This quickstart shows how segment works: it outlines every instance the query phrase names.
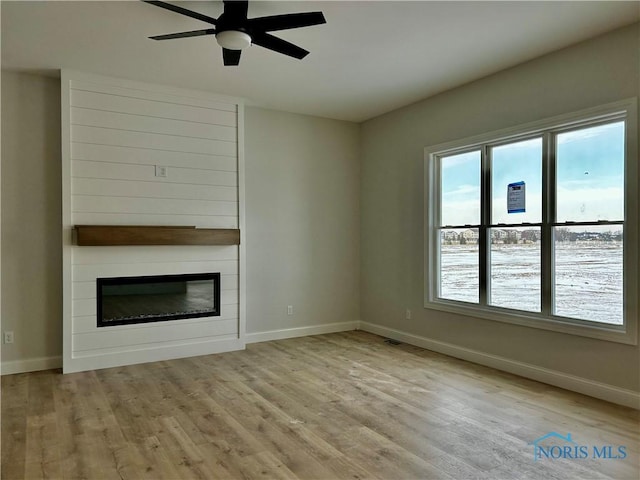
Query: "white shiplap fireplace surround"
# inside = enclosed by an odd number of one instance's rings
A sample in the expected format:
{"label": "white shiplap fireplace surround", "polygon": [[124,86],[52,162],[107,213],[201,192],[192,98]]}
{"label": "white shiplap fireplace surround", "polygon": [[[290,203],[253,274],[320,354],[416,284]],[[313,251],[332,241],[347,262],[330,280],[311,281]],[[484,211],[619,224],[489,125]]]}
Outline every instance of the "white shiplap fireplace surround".
{"label": "white shiplap fireplace surround", "polygon": [[[244,349],[244,237],[240,245],[78,246],[74,238],[74,225],[194,226],[200,228],[239,229],[244,236],[243,108],[240,100],[200,92],[129,81],[71,71],[61,71],[62,128],[63,284],[63,369],[64,373]],[[221,306],[220,316],[184,319],[129,325],[98,327],[96,313],[96,278],[198,273],[220,272]]]}

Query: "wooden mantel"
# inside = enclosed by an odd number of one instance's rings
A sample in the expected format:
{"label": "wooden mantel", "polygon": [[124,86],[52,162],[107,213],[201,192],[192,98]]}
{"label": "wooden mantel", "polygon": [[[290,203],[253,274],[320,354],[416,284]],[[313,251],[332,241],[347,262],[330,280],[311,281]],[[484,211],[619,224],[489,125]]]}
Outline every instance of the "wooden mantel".
{"label": "wooden mantel", "polygon": [[81,246],[124,246],[147,245],[236,245],[240,244],[240,229],[219,229],[197,228],[193,226],[127,226],[105,225],[75,225],[76,245]]}

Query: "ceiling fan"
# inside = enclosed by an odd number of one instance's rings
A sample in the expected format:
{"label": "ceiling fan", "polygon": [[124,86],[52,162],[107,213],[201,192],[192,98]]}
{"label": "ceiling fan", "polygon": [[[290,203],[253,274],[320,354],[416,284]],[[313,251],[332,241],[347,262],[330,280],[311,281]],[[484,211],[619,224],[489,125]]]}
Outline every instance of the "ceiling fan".
{"label": "ceiling fan", "polygon": [[247,18],[248,0],[224,0],[224,11],[217,19],[176,5],[161,1],[141,0],[147,3],[208,23],[216,27],[203,29],[148,37],[155,40],[163,40],[208,35],[215,35],[217,42],[223,49],[223,61],[225,66],[238,65],[240,60],[242,50],[252,44],[260,46],[279,53],[299,59],[304,58],[309,52],[289,42],[272,35],[267,32],[303,27],[327,23],[322,12],[310,12],[286,14],[252,18]]}

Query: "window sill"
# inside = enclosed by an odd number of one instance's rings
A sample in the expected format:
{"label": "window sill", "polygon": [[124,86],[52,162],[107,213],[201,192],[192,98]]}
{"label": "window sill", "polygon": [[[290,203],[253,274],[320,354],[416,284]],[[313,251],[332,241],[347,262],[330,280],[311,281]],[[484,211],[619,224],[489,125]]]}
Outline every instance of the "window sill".
{"label": "window sill", "polygon": [[478,318],[545,330],[592,338],[631,345],[638,345],[635,325],[630,326],[601,324],[585,323],[559,317],[547,317],[533,313],[521,312],[495,307],[487,307],[473,306],[460,302],[439,299],[434,301],[426,301],[424,307],[430,309],[448,312]]}

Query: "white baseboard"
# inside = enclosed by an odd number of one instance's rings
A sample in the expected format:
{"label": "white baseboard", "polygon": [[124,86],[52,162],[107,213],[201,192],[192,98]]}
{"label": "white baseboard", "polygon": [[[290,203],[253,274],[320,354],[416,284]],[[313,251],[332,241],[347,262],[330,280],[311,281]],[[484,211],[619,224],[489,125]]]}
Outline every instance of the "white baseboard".
{"label": "white baseboard", "polygon": [[148,348],[140,348],[136,350],[130,350],[119,352],[112,352],[101,354],[91,352],[85,355],[77,354],[63,363],[63,373],[69,373],[153,362],[235,351],[244,349],[245,345],[243,341],[230,335],[231,338],[216,338],[200,342],[182,343],[164,346],[155,346]]}
{"label": "white baseboard", "polygon": [[365,322],[359,322],[359,329],[397,340],[450,356],[511,373],[527,378],[545,383],[628,407],[640,409],[640,392],[624,389],[603,383],[549,369],[470,349],[378,325]]}
{"label": "white baseboard", "polygon": [[[180,348],[162,349],[152,353],[148,352],[131,352],[103,355],[97,355],[87,358],[73,358],[65,368],[65,373],[71,373],[80,371],[112,367],[130,364],[164,360],[199,355],[203,355],[244,349],[244,343],[251,343],[322,334],[356,330],[358,326],[358,321],[334,323],[305,327],[300,327],[262,332],[248,333],[242,339],[212,344],[181,346]],[[59,356],[7,362],[2,362],[1,369],[2,375],[36,371],[62,367],[62,358]]]}
{"label": "white baseboard", "polygon": [[358,321],[332,323],[312,326],[291,328],[251,333],[247,333],[244,338],[246,343],[255,343],[267,341],[322,334],[356,330],[359,323]]}
{"label": "white baseboard", "polygon": [[21,373],[60,368],[62,367],[62,356],[54,356],[52,357],[43,357],[23,360],[9,361],[2,362],[1,367],[1,375],[7,375]]}

